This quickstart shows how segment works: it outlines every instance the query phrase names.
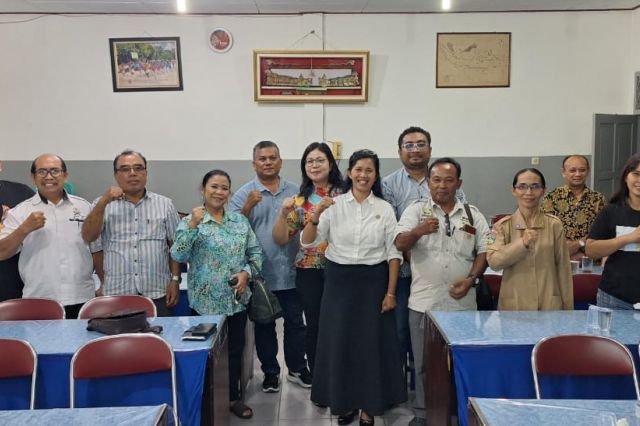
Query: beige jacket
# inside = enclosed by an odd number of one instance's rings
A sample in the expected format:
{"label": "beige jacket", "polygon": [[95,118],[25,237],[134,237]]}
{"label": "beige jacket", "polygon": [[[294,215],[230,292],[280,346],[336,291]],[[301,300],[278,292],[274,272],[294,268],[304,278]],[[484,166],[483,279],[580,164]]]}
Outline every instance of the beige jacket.
{"label": "beige jacket", "polygon": [[522,241],[522,234],[527,225],[520,212],[516,211],[513,215],[504,218],[495,224],[487,242],[487,261],[493,270],[503,270],[503,274],[498,305],[498,310],[573,310],[573,288],[569,254],[561,221],[554,216],[538,212],[532,220],[532,228],[538,231],[538,239],[526,249]]}

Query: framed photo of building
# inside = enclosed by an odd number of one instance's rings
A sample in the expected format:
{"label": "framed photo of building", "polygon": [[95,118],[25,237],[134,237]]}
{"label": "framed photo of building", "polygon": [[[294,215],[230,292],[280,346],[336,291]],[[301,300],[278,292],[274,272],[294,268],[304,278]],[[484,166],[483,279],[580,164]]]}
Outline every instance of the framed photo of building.
{"label": "framed photo of building", "polygon": [[258,102],[312,102],[327,103],[368,102],[369,51],[269,51],[255,50],[253,55],[254,63],[254,100]]}
{"label": "framed photo of building", "polygon": [[469,88],[492,87],[510,87],[511,33],[497,33],[437,33],[436,88]]}
{"label": "framed photo of building", "polygon": [[109,38],[113,87],[114,92],[147,91],[162,91],[183,90],[182,68],[181,64],[180,41],[179,37],[151,37],[147,38]]}

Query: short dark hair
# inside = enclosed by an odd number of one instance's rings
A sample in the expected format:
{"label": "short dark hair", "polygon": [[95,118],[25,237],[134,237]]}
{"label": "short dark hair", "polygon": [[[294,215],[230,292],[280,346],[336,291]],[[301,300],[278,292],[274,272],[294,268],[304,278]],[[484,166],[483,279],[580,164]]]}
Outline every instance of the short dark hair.
{"label": "short dark hair", "polygon": [[[382,191],[382,187],[380,173],[379,159],[376,153],[368,149],[363,149],[354,152],[349,159],[348,171],[351,171],[358,161],[362,159],[369,159],[373,160],[376,176],[374,183],[372,187],[372,193],[379,198],[384,199]],[[347,173],[344,182],[344,193],[350,191],[353,185],[351,178],[349,177],[349,173]]]}
{"label": "short dark hair", "polygon": [[620,177],[619,186],[618,190],[614,194],[610,199],[610,203],[625,206],[628,204],[629,190],[626,182],[626,178],[628,174],[637,169],[640,164],[640,153],[636,153],[629,158],[624,165],[623,170]]}
{"label": "short dark hair", "polygon": [[300,164],[302,180],[300,187],[299,192],[306,202],[308,201],[308,197],[313,193],[314,185],[310,178],[307,176],[306,169],[306,160],[309,153],[315,150],[318,150],[326,155],[330,167],[328,179],[328,182],[332,189],[335,188],[341,189],[342,185],[342,177],[337,164],[330,147],[324,142],[314,142],[307,146],[303,153]]}
{"label": "short dark hair", "polygon": [[65,162],[59,155],[53,154],[41,154],[32,161],[31,168],[30,170],[32,175],[35,175],[36,171],[36,162],[37,160],[45,155],[50,155],[56,157],[60,160],[61,164],[61,168],[63,172],[67,173],[67,167]]}
{"label": "short dark hair", "polygon": [[461,167],[459,163],[454,159],[450,157],[444,157],[436,160],[429,166],[428,171],[428,176],[430,177],[432,169],[437,165],[442,164],[449,164],[453,165],[456,169],[457,178],[460,179],[461,175]]}
{"label": "short dark hair", "polygon": [[278,155],[280,155],[279,149],[276,143],[269,141],[264,140],[266,141],[261,141],[256,144],[253,149],[253,158],[255,161],[257,151],[264,148],[269,148],[273,147],[274,148],[278,151]]}
{"label": "short dark hair", "polygon": [[431,137],[429,132],[420,127],[416,126],[411,126],[402,131],[402,132],[398,138],[398,148],[402,148],[402,143],[403,139],[407,134],[414,133],[419,133],[424,134],[426,138],[429,145],[430,147],[431,145]]}
{"label": "short dark hair", "polygon": [[513,179],[512,187],[516,188],[517,181],[519,176],[524,173],[529,172],[536,174],[540,178],[541,182],[543,188],[546,188],[546,182],[542,172],[535,168],[526,168],[519,170],[515,175]]}
{"label": "short dark hair", "polygon": [[213,177],[216,176],[223,176],[227,178],[229,182],[229,185],[231,185],[231,181],[230,177],[228,173],[222,170],[218,169],[214,169],[206,173],[203,177],[202,181],[201,188],[204,188],[209,180]]}
{"label": "short dark hair", "polygon": [[579,154],[572,154],[565,157],[564,158],[562,162],[562,167],[564,170],[566,161],[571,158],[574,157],[582,158],[586,162],[588,170],[590,168],[590,164],[588,159],[586,156]]}
{"label": "short dark hair", "polygon": [[145,157],[140,152],[129,149],[125,149],[114,158],[113,163],[113,167],[114,173],[117,172],[117,163],[120,157],[124,156],[135,155],[139,156],[143,160],[145,168],[147,167],[147,161]]}

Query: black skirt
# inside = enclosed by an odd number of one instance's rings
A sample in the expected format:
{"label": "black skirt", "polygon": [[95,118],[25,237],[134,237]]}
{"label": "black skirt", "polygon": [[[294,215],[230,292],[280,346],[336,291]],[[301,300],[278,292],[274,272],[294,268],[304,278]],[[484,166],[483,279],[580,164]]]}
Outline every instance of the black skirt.
{"label": "black skirt", "polygon": [[316,403],[329,406],[333,414],[340,415],[354,409],[363,409],[368,415],[382,415],[386,409],[407,400],[406,384],[402,368],[394,311],[381,313],[382,302],[386,294],[388,282],[388,262],[375,265],[341,265],[328,260],[325,272],[325,286],[322,299],[316,357],[311,395],[311,400]]}

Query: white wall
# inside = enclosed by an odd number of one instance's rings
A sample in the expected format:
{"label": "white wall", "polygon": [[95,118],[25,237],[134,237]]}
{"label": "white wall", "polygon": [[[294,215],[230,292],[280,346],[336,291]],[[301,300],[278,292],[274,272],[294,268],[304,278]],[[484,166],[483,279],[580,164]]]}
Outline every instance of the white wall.
{"label": "white wall", "polygon": [[[324,138],[343,140],[346,154],[359,147],[371,147],[383,157],[396,157],[396,136],[406,125],[419,124],[433,131],[434,155],[473,156],[505,156],[560,155],[570,152],[590,154],[593,113],[629,113],[632,99],[628,77],[640,66],[640,14],[636,12],[529,13],[401,15],[210,16],[206,17],[133,16],[45,17],[31,22],[0,25],[0,157],[9,160],[29,160],[43,151],[54,151],[69,160],[106,160],[125,147],[138,149],[154,160],[249,159],[251,146],[261,138],[277,141],[285,158],[298,158],[308,142]],[[324,28],[324,49],[371,50],[370,100],[365,105],[257,104],[253,101],[252,49],[322,49],[323,42],[312,35],[295,43],[312,29],[321,35]],[[512,31],[511,88],[481,89],[435,89],[435,33],[459,31]],[[175,36],[181,37],[184,92],[113,93],[112,89],[108,37]],[[225,26],[234,35],[234,46],[227,54],[215,54],[206,45],[211,28]],[[21,20],[26,16],[0,15],[1,22]]]}

